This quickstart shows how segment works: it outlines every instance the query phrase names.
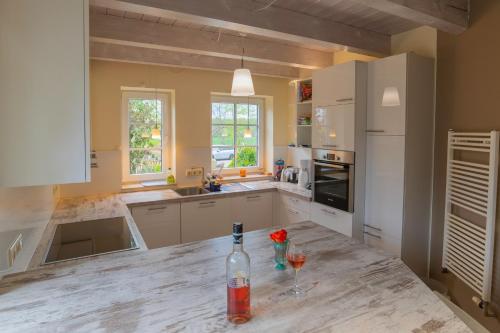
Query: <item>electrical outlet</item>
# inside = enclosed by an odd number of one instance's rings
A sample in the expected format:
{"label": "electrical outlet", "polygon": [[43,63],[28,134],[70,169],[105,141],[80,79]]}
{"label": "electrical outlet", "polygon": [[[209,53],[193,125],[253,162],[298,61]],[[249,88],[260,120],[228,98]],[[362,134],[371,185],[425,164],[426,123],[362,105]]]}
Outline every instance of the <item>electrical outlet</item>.
{"label": "electrical outlet", "polygon": [[189,168],[191,169],[186,169],[185,175],[188,177],[192,177],[194,176],[201,177],[203,173],[203,168]]}
{"label": "electrical outlet", "polygon": [[18,236],[10,246],[8,249],[8,253],[9,267],[13,265],[16,257],[22,249],[22,234],[19,234]]}

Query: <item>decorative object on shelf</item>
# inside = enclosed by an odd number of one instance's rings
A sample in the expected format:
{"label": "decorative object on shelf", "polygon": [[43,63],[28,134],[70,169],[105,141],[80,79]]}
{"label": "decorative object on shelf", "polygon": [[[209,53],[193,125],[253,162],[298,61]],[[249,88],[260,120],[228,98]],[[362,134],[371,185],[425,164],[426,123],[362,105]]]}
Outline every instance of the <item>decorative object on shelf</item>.
{"label": "decorative object on shelf", "polygon": [[307,101],[312,99],[312,82],[307,82],[301,81],[303,82],[299,82],[299,96],[300,102],[302,102]]}
{"label": "decorative object on shelf", "polygon": [[243,168],[239,170],[239,173],[240,177],[245,177],[247,176],[247,172],[246,169]]}
{"label": "decorative object on shelf", "polygon": [[170,184],[175,184],[176,182],[175,177],[173,173],[171,168],[168,168],[166,180],[167,184],[172,185]]}
{"label": "decorative object on shelf", "polygon": [[270,234],[270,238],[273,242],[274,249],[275,253],[274,260],[275,264],[275,269],[280,270],[286,270],[286,257],[288,242],[287,235],[287,231],[284,229],[282,229],[277,231]]}
{"label": "decorative object on shelf", "polygon": [[231,93],[232,96],[251,96],[255,95],[252,77],[249,69],[244,68],[244,54],[245,50],[243,46],[242,51],[241,68],[235,69],[233,77]]}
{"label": "decorative object on shelf", "polygon": [[399,106],[400,106],[400,102],[399,93],[397,87],[386,87],[384,90],[382,101],[382,106],[388,107]]}

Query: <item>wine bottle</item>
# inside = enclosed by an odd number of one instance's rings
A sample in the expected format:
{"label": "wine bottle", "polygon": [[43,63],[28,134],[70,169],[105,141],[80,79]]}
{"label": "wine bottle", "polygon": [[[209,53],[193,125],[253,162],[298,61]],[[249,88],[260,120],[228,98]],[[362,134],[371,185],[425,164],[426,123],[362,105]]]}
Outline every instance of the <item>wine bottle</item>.
{"label": "wine bottle", "polygon": [[238,222],[233,224],[233,252],[227,257],[226,262],[227,294],[227,317],[230,322],[237,324],[241,324],[246,322],[251,318],[250,305],[250,259],[248,255],[243,249],[243,224]]}

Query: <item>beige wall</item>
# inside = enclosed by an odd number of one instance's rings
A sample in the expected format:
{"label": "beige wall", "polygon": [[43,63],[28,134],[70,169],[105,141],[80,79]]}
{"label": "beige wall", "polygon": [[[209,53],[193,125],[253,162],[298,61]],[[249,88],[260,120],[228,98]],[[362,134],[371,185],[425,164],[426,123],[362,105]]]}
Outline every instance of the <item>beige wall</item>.
{"label": "beige wall", "polygon": [[425,26],[424,26],[409,31],[394,35],[391,38],[391,53],[392,55],[408,52],[413,52],[419,55],[434,58],[436,57],[437,37],[437,29]]}
{"label": "beige wall", "polygon": [[[472,20],[470,28],[459,36],[454,36],[439,32],[437,40],[437,94],[436,123],[435,170],[431,259],[431,276],[445,282],[459,305],[471,313],[493,332],[500,332],[500,324],[498,319],[486,319],[471,301],[472,291],[450,274],[440,273],[441,265],[444,210],[447,133],[448,129],[463,131],[481,131],[500,130],[500,41],[499,37],[500,27],[500,2],[496,0],[472,0]],[[495,256],[493,292],[493,302],[500,306],[500,216],[497,211]]]}
{"label": "beige wall", "polygon": [[336,65],[351,61],[356,60],[367,62],[372,61],[378,59],[377,57],[374,57],[347,51],[338,51],[333,54],[333,65]]}
{"label": "beige wall", "polygon": [[[210,96],[211,92],[230,93],[233,73],[159,66],[92,60],[90,69],[91,97],[91,145],[93,150],[102,151],[119,150],[121,143],[121,86],[170,89],[175,91],[175,133],[176,165],[173,166],[177,173],[178,184],[183,186],[198,183],[199,177],[189,178],[185,177],[185,169],[195,166],[203,166],[207,171],[210,167],[211,161],[209,146],[210,142]],[[253,75],[256,94],[274,97],[272,138],[274,146],[286,146],[288,133],[288,103],[289,79],[260,76]],[[97,187],[92,185],[62,186],[62,196],[92,193]],[[116,170],[110,183],[115,185],[107,191],[100,186],[99,192],[114,192],[116,185],[116,179],[121,176],[120,170]]]}

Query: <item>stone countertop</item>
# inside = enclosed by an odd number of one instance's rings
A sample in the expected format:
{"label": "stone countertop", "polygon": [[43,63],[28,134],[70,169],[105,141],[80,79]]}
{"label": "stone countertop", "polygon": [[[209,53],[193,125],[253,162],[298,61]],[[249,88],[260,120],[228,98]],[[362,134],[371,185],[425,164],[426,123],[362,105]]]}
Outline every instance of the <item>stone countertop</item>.
{"label": "stone countertop", "polygon": [[169,202],[184,202],[196,200],[203,200],[208,198],[233,196],[239,193],[251,193],[276,190],[310,200],[311,196],[311,191],[299,187],[295,184],[266,181],[256,181],[243,184],[235,183],[224,184],[224,191],[208,193],[203,195],[189,196],[181,196],[171,189],[164,190],[144,191],[110,195],[100,195],[60,200],[48,224],[43,233],[29,264],[27,269],[34,269],[42,264],[55,231],[57,225],[64,223],[76,223],[82,221],[119,217],[124,216],[140,249],[126,252],[146,250],[148,249],[132,217],[128,207]]}
{"label": "stone countertop", "polygon": [[253,318],[244,325],[236,326],[226,321],[225,258],[231,250],[231,237],[224,237],[141,252],[119,253],[57,264],[7,277],[0,282],[0,320],[3,332],[236,332],[452,332],[471,332],[400,260],[352,239],[310,222],[302,222],[288,228],[291,238],[306,245],[307,261],[299,276],[299,284],[308,291],[304,297],[296,298],[285,293],[293,283],[293,271],[289,268],[285,271],[274,271],[272,260],[273,248],[268,238],[269,228],[244,234],[244,246],[251,258],[251,297]]}
{"label": "stone countertop", "polygon": [[232,196],[239,193],[252,193],[265,191],[276,190],[308,200],[312,199],[312,191],[304,188],[301,188],[296,184],[282,182],[264,181],[250,181],[252,182],[232,183],[223,184],[223,190],[219,192],[212,192],[205,194],[190,196],[181,196],[171,189],[164,190],[142,191],[119,194],[120,199],[129,206],[136,206],[156,203],[175,202],[184,202],[202,200],[215,197],[219,198],[223,197]]}

